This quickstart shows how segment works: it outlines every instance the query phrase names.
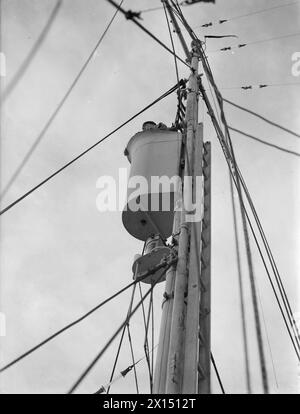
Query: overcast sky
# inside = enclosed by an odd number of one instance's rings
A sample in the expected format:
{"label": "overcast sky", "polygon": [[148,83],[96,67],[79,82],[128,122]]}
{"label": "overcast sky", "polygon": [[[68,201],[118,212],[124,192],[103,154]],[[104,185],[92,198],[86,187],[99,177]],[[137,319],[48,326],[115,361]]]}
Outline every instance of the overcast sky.
{"label": "overcast sky", "polygon": [[[130,137],[138,131],[145,120],[161,121],[170,125],[174,120],[177,102],[175,93],[145,113],[1,217],[1,296],[0,311],[6,315],[7,335],[1,338],[1,366],[86,311],[131,281],[131,267],[134,254],[141,252],[142,244],[125,231],[120,212],[101,213],[96,210],[97,178],[104,175],[118,176],[118,168],[130,166],[123,152]],[[1,203],[5,206],[170,88],[176,81],[173,57],[134,25],[119,14],[84,74],[28,164]],[[2,108],[1,166],[2,184],[5,185],[75,77],[115,11],[105,0],[64,0],[53,26],[34,60]],[[212,348],[227,393],[246,392],[238,290],[228,175],[222,153],[204,107],[200,104],[199,117],[204,123],[204,138],[212,143]],[[300,313],[299,291],[300,249],[299,216],[299,159],[232,133],[237,159],[252,195],[279,268],[293,311]],[[292,75],[292,53],[300,51],[299,36],[247,46],[232,53],[208,53],[215,79],[226,97],[300,133],[300,85],[287,85],[245,91],[231,88],[243,85],[300,83],[300,78]],[[65,393],[126,316],[130,293],[126,293],[83,322],[1,375],[1,393]],[[298,364],[268,281],[256,251],[252,243],[256,277],[265,322],[263,333],[271,393],[297,392],[300,372]],[[6,54],[7,76],[1,79],[4,89],[28,54],[43,28],[55,4],[55,0],[1,0],[2,52]],[[205,34],[235,34],[239,39],[208,40],[207,51],[299,32],[299,3],[253,16],[237,19],[196,32],[202,40]],[[182,8],[192,27],[292,2],[288,0],[216,0],[216,4],[201,4]],[[236,109],[226,106],[226,114],[230,125],[291,150],[300,151],[299,140]],[[79,392],[92,393],[108,381],[117,346],[117,340],[81,385]],[[243,256],[253,387],[255,392],[262,392],[246,262]],[[143,15],[145,25],[166,43],[170,42],[163,10]],[[136,358],[143,357],[143,323],[141,311],[131,324]],[[160,5],[159,0],[125,0],[123,8],[137,10]],[[132,373],[114,385],[112,392],[134,392],[134,379]],[[143,360],[138,366],[141,391],[149,392],[146,364]],[[158,333],[163,287],[157,289],[155,302],[156,338]],[[131,363],[128,344],[125,340],[117,371],[124,369]],[[188,69],[180,64],[180,77],[188,77]],[[220,392],[213,373],[212,392]],[[176,39],[177,54],[184,55]]]}

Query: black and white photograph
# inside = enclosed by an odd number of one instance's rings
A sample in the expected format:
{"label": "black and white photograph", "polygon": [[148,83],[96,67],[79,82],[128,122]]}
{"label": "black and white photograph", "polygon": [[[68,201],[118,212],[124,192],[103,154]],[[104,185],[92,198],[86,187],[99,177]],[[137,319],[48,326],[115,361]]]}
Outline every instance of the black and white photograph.
{"label": "black and white photograph", "polygon": [[198,409],[206,395],[285,395],[300,395],[300,9],[300,1],[286,0],[0,0],[0,395],[90,394],[99,409],[185,408]]}

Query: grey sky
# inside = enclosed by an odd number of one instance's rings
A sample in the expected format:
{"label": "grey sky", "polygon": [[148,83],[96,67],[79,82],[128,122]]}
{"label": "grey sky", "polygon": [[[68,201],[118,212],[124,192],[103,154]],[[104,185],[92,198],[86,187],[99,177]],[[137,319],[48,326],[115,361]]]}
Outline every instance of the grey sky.
{"label": "grey sky", "polygon": [[[150,119],[170,124],[175,116],[176,94],[158,104],[11,210],[1,218],[1,296],[0,311],[6,313],[7,335],[1,338],[1,366],[131,281],[132,256],[142,250],[142,243],[132,238],[122,226],[121,213],[99,213],[96,208],[96,179],[102,175],[118,176],[118,167],[129,167],[123,151],[130,137],[140,129],[143,121]],[[171,87],[176,82],[173,57],[122,16],[118,15],[97,53],[32,158],[1,204],[6,205]],[[63,5],[42,47],[23,78],[7,100],[2,112],[1,163],[2,183],[6,183],[76,75],[114,12],[105,0],[64,0]],[[259,144],[232,133],[238,160],[263,224],[294,311],[299,313],[299,217],[299,159]],[[219,146],[204,107],[200,105],[199,116],[204,122],[204,135],[213,145],[212,220],[213,231],[212,292],[212,347],[227,392],[245,392],[238,291],[228,174]],[[128,292],[79,325],[0,376],[1,393],[65,393],[125,317],[129,300]],[[291,72],[293,52],[300,51],[299,36],[249,46],[231,53],[210,53],[209,58],[219,88],[264,83],[276,84],[300,82]],[[7,77],[0,80],[5,87],[31,49],[55,4],[54,0],[2,0],[2,49],[7,59]],[[261,263],[253,245],[256,275],[278,382],[277,389],[264,330],[265,348],[271,392],[297,392],[299,367]],[[205,34],[237,34],[239,39],[208,40],[207,50],[299,32],[299,4],[240,19],[196,33],[201,37]],[[300,131],[300,87],[291,85],[246,91],[223,89],[224,96],[296,131]],[[182,9],[192,27],[214,20],[235,16],[291,2],[264,0],[216,0],[216,4],[200,4]],[[226,112],[230,125],[266,140],[299,152],[299,140],[227,105]],[[117,344],[117,340],[80,387],[79,392],[91,393],[108,381]],[[247,302],[251,344],[251,367],[255,392],[261,391],[249,287],[247,281]],[[160,11],[145,14],[143,23],[168,45],[169,39],[164,14]],[[143,327],[141,313],[131,321],[136,357],[143,357]],[[136,10],[159,5],[159,1],[125,0],[124,7]],[[133,374],[115,384],[113,392],[134,392]],[[142,391],[149,391],[145,361],[138,366]],[[127,341],[117,369],[125,369],[131,362]],[[162,289],[161,285],[157,290],[155,303],[157,332],[159,326]],[[188,77],[187,68],[180,64],[180,77]],[[244,278],[248,278],[246,262],[243,257]],[[213,378],[213,392],[220,392]],[[183,55],[176,40],[178,54]]]}

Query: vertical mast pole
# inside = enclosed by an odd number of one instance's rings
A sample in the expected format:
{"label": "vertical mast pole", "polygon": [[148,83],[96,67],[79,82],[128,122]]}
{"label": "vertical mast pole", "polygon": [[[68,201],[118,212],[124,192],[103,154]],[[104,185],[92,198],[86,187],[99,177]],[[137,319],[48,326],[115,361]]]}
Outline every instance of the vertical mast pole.
{"label": "vertical mast pole", "polygon": [[[171,394],[178,394],[182,393],[183,378],[185,349],[185,327],[186,309],[185,296],[187,292],[188,276],[188,262],[190,234],[190,223],[186,222],[186,216],[185,207],[183,204],[182,209],[178,251],[178,259],[175,280],[173,309],[171,325],[169,351],[167,374],[166,393]],[[194,157],[194,146],[196,126],[195,119],[195,114],[198,113],[198,71],[199,57],[197,53],[195,45],[192,45],[191,62],[191,66],[192,70],[189,78],[187,99],[186,118],[185,164],[184,173],[184,178],[189,176]],[[184,188],[185,196],[190,189],[190,196],[192,189]],[[197,366],[193,367],[196,371]]]}
{"label": "vertical mast pole", "polygon": [[186,328],[185,337],[185,354],[183,380],[183,394],[194,394],[198,392],[198,372],[197,372],[199,353],[199,321],[200,315],[199,311],[200,301],[200,293],[203,286],[201,271],[200,249],[201,231],[202,209],[202,202],[195,197],[203,194],[203,179],[200,183],[196,178],[202,178],[202,163],[203,141],[203,125],[199,124],[196,128],[196,133],[194,157],[194,168],[193,173],[194,183],[193,194],[194,198],[193,203],[197,202],[196,207],[195,222],[191,222],[190,249],[187,300]]}
{"label": "vertical mast pole", "polygon": [[[155,369],[153,392],[160,394],[165,394],[166,392],[167,371],[169,354],[170,338],[170,334],[173,310],[174,294],[174,288],[176,272],[176,267],[172,266],[166,274],[166,284],[162,312],[158,349],[157,351]],[[165,5],[171,19],[175,31],[179,38],[188,61],[190,62],[190,53],[175,16],[167,0],[162,0]],[[181,212],[179,211],[174,213],[173,233],[175,242],[178,244],[178,234],[180,229],[181,219]],[[181,189],[178,189],[175,201],[175,205],[182,203],[182,198]]]}
{"label": "vertical mast pole", "polygon": [[201,282],[202,280],[201,293],[200,309],[199,318],[199,354],[198,369],[199,373],[198,382],[198,394],[210,394],[211,390],[210,385],[210,381],[211,335],[211,144],[207,141],[204,145],[203,158],[204,197],[203,206],[204,213],[203,215],[201,237]]}

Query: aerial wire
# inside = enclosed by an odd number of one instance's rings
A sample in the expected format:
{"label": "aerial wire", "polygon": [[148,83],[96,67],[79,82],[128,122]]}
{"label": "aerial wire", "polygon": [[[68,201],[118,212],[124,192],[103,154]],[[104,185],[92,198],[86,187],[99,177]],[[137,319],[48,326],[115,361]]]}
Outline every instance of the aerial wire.
{"label": "aerial wire", "polygon": [[[298,138],[300,138],[300,134],[297,133],[268,119],[257,113],[256,112],[246,108],[231,101],[225,98],[223,98],[224,102],[225,102],[235,107],[252,115],[264,121],[269,124],[278,128]],[[300,86],[300,81],[299,84]]]}
{"label": "aerial wire", "polygon": [[214,368],[217,378],[218,382],[222,392],[222,394],[225,394],[225,390],[223,384],[223,382],[222,382],[220,374],[215,361],[213,354],[211,353],[210,355],[212,364]]}
{"label": "aerial wire", "polygon": [[6,370],[29,355],[49,342],[64,332],[81,322],[96,311],[109,302],[131,287],[134,286],[135,282],[132,282],[126,286],[108,298],[106,299],[79,318],[62,328],[42,341],[35,346],[30,349],[1,368],[0,369],[0,374]]}

